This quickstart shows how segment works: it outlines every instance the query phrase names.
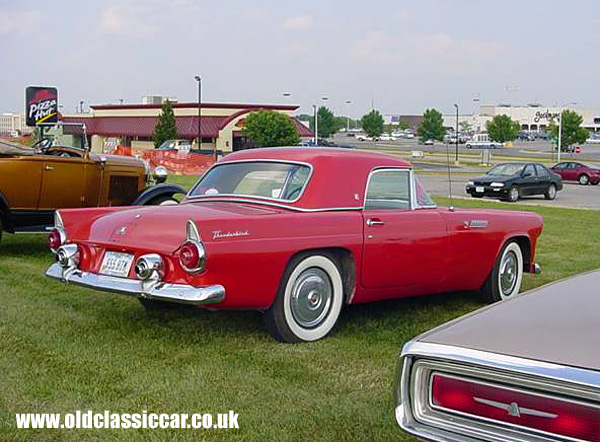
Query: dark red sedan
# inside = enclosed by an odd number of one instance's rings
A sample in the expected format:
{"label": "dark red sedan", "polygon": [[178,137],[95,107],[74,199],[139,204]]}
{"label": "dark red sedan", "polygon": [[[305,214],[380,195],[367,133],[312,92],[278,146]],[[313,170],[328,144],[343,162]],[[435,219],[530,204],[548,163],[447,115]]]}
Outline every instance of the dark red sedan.
{"label": "dark red sedan", "polygon": [[587,184],[597,185],[600,181],[600,166],[576,162],[561,162],[551,167],[552,171],[560,175],[563,180],[570,181],[577,181],[582,185],[589,185]]}

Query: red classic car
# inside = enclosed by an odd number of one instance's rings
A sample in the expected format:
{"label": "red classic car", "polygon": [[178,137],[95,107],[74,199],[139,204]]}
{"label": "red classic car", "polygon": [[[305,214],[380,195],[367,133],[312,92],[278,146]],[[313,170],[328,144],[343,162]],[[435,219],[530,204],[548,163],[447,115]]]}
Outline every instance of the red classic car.
{"label": "red classic car", "polygon": [[518,294],[524,272],[536,272],[540,269],[534,260],[537,239],[542,230],[542,220],[537,214],[487,210],[437,209],[417,179],[410,164],[395,157],[379,153],[331,148],[284,147],[247,150],[230,154],[207,171],[178,206],[60,210],[56,214],[56,227],[48,239],[58,261],[47,270],[47,276],[100,290],[135,295],[145,308],[163,308],[176,303],[219,308],[264,310],[264,323],[276,339],[287,342],[313,341],[322,338],[334,328],[343,305],[447,291],[480,290],[491,303]]}
{"label": "red classic car", "polygon": [[559,174],[564,181],[576,181],[583,185],[589,185],[587,184],[598,185],[600,182],[600,166],[578,162],[568,161],[559,163],[551,167],[551,170],[555,173]]}

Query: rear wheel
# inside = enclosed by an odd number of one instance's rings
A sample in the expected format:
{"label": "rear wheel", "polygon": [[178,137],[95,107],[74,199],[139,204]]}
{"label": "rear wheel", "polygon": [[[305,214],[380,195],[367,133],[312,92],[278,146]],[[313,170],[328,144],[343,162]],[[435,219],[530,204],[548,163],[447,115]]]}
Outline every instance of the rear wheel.
{"label": "rear wheel", "polygon": [[591,184],[594,185],[598,185],[600,182],[600,181],[592,181]]}
{"label": "rear wheel", "polygon": [[481,293],[488,304],[513,297],[518,294],[521,286],[523,274],[523,255],[520,245],[515,241],[510,241],[505,244],[495,262],[491,272],[481,289]]}
{"label": "rear wheel", "polygon": [[556,192],[557,194],[556,187],[554,184],[550,184],[544,194],[545,199],[550,200],[554,200],[556,197]]}
{"label": "rear wheel", "polygon": [[341,273],[336,259],[331,254],[324,252],[309,254],[302,254],[292,260],[285,271],[275,300],[270,308],[265,312],[264,321],[267,328],[274,338],[281,342],[294,343],[315,341],[328,335],[333,329],[338,320],[343,302],[343,286]]}
{"label": "rear wheel", "polygon": [[580,185],[588,185],[590,180],[589,181],[589,176],[585,174],[583,174],[579,176],[578,181]]}
{"label": "rear wheel", "polygon": [[511,202],[516,202],[519,200],[520,196],[520,190],[518,186],[517,185],[513,185],[509,190],[508,197],[507,195],[507,200]]}

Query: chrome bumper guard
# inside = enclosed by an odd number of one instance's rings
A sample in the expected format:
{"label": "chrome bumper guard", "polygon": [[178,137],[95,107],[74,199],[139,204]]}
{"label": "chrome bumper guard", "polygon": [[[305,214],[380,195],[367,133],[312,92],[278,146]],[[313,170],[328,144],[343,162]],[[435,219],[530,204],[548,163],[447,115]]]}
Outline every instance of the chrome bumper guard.
{"label": "chrome bumper guard", "polygon": [[225,299],[225,288],[221,285],[212,285],[199,287],[183,284],[164,283],[160,281],[147,281],[103,275],[82,271],[73,267],[64,269],[56,262],[47,269],[46,276],[58,279],[63,282],[75,284],[103,291],[118,293],[162,301],[199,306],[201,305],[219,303]]}

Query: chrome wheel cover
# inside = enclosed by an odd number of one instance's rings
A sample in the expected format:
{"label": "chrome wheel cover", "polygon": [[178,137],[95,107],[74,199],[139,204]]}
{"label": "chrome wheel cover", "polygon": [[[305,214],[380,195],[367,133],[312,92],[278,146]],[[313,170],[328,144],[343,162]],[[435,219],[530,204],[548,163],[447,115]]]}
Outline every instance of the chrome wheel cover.
{"label": "chrome wheel cover", "polygon": [[587,175],[581,175],[581,177],[579,179],[580,184],[585,185],[587,185],[589,181],[589,179]]}
{"label": "chrome wheel cover", "polygon": [[316,267],[312,267],[302,272],[297,278],[294,283],[291,294],[290,305],[292,315],[297,324],[304,328],[314,328],[321,324],[327,316],[329,312],[333,296],[333,290],[331,281],[329,275],[323,270]]}
{"label": "chrome wheel cover", "polygon": [[503,257],[500,266],[500,287],[503,296],[510,296],[514,290],[518,279],[518,259],[514,251],[508,251]]}
{"label": "chrome wheel cover", "polygon": [[510,192],[511,192],[511,200],[515,201],[518,200],[519,196],[519,193],[518,188],[514,187],[513,187]]}
{"label": "chrome wheel cover", "polygon": [[551,199],[555,199],[554,198],[556,195],[556,189],[554,185],[551,185],[548,190],[548,194]]}

